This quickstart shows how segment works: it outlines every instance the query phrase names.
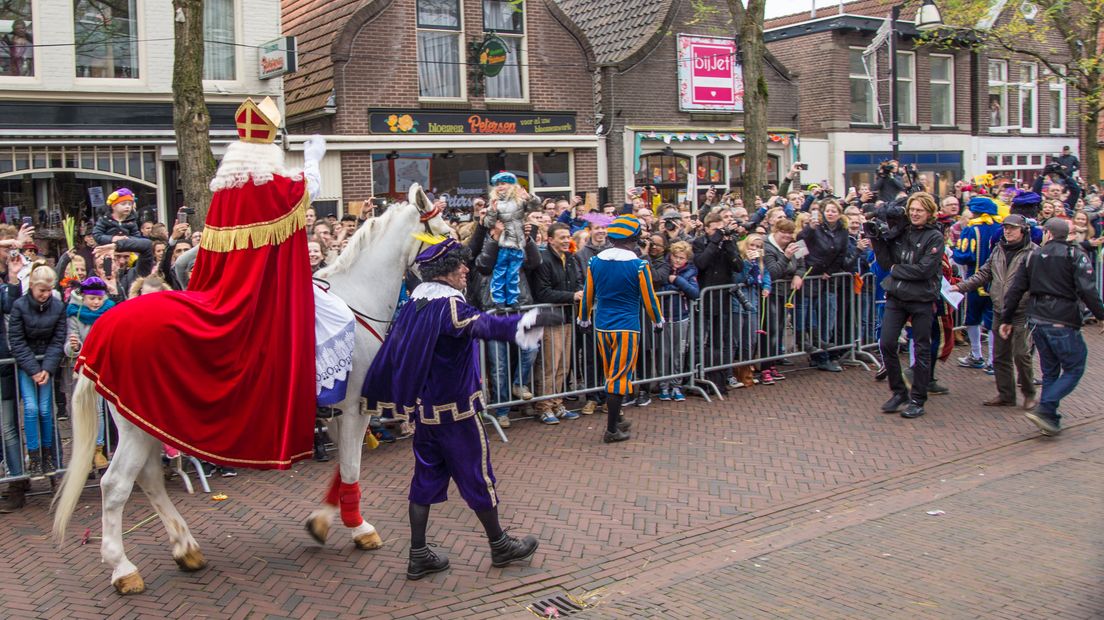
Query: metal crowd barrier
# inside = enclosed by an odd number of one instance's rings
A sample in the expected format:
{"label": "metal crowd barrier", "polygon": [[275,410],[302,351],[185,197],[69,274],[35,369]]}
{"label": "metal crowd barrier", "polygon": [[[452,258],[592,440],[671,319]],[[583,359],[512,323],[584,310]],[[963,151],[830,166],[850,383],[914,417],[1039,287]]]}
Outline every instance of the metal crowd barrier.
{"label": "metal crowd barrier", "polygon": [[[45,474],[32,474],[29,470],[30,452],[27,447],[27,424],[34,422],[39,439],[38,456],[44,462],[47,450],[43,437],[45,426],[39,417],[29,421],[26,417],[22,391],[20,387],[19,372],[14,358],[0,359],[0,459],[2,463],[0,470],[0,484],[39,477]],[[51,410],[49,421],[52,427],[52,443],[50,447],[56,468],[46,474],[51,475],[65,473],[64,442],[58,411],[57,394],[65,387],[58,385],[63,373],[72,373],[72,368],[63,362],[56,376],[51,378],[50,398]]]}

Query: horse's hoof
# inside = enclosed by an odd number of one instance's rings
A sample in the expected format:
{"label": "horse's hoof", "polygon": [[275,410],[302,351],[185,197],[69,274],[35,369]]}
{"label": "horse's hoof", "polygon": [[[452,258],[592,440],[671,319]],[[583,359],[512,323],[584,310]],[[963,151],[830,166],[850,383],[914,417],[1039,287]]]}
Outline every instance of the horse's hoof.
{"label": "horse's hoof", "polygon": [[119,578],[112,583],[119,594],[124,595],[138,594],[144,592],[145,586],[143,579],[137,571]]}
{"label": "horse's hoof", "polygon": [[185,554],[180,557],[174,557],[174,559],[180,569],[186,572],[192,572],[200,570],[206,567],[206,560],[198,547],[188,550]]}
{"label": "horse's hoof", "polygon": [[325,544],[330,530],[331,524],[329,520],[316,515],[309,518],[304,525],[306,530],[313,539],[320,544]]}
{"label": "horse's hoof", "polygon": [[354,542],[357,548],[361,550],[374,550],[379,549],[383,546],[383,542],[378,532],[372,532],[354,537]]}

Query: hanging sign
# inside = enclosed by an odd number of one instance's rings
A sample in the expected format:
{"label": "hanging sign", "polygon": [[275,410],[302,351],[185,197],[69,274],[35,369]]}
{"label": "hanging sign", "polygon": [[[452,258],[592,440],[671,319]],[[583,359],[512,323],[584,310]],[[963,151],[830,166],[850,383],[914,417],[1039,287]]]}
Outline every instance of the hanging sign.
{"label": "hanging sign", "polygon": [[493,78],[500,74],[506,63],[508,52],[506,45],[499,37],[494,36],[490,36],[483,42],[479,56],[479,62],[485,76]]}
{"label": "hanging sign", "polygon": [[679,34],[678,39],[678,74],[680,111],[743,112],[743,92],[742,67],[736,61],[736,42],[731,39],[685,35]]}
{"label": "hanging sign", "polygon": [[297,71],[297,51],[296,38],[292,36],[286,36],[261,44],[258,49],[259,73],[257,77],[261,80],[266,80]]}

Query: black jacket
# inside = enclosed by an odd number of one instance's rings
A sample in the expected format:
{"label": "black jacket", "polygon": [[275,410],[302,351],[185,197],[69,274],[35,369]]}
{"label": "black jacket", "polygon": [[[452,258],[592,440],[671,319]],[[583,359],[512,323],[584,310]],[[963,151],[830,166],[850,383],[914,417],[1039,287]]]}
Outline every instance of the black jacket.
{"label": "black jacket", "polygon": [[[38,303],[29,292],[13,302],[9,319],[8,339],[11,352],[19,368],[28,374],[33,375],[45,369],[51,376],[55,376],[64,353],[63,349],[67,334],[67,322],[65,312],[65,303],[51,295],[46,303]],[[40,362],[35,358],[40,354],[45,358]]]}
{"label": "black jacket", "polygon": [[1098,320],[1104,320],[1104,305],[1096,288],[1091,261],[1080,248],[1062,241],[1051,241],[1031,253],[1027,258],[1026,265],[1015,274],[1004,300],[1004,310],[1000,318],[1001,324],[1013,324],[1015,313],[1024,294],[1029,292],[1031,296],[1027,311],[1027,319],[1042,323],[1056,323],[1075,328],[1082,326],[1082,317],[1078,303],[1080,299]]}
{"label": "black jacket", "polygon": [[802,259],[787,257],[783,251],[768,237],[764,244],[764,267],[770,275],[771,279],[775,286],[783,285],[788,286],[794,276],[804,273],[802,266]]}
{"label": "black jacket", "polygon": [[810,270],[809,275],[820,275],[854,271],[854,256],[850,253],[849,244],[849,237],[847,229],[840,219],[833,228],[825,222],[802,230],[798,236],[798,240],[804,240],[809,251],[805,259],[806,265]]}
{"label": "black jacket", "polygon": [[[0,284],[0,308],[2,308],[2,315],[0,315],[0,359],[7,359],[12,357],[8,343],[8,337],[7,333],[8,325],[7,315],[10,313],[15,301],[21,297],[21,284]],[[13,400],[15,395],[14,378],[14,366],[9,364],[0,365],[0,397],[5,400]]]}
{"label": "black jacket", "polygon": [[891,202],[895,200],[899,193],[905,191],[905,186],[902,180],[902,174],[894,174],[889,176],[879,175],[871,189],[878,199],[885,202]]}
{"label": "black jacket", "polygon": [[887,296],[905,302],[934,302],[939,298],[942,273],[942,254],[945,243],[942,234],[933,222],[918,228],[910,224],[901,235],[891,240],[872,239],[877,264],[889,273],[881,283]]}
{"label": "black jacket", "polygon": [[703,289],[707,287],[732,284],[734,275],[743,272],[744,262],[733,239],[725,240],[719,230],[708,236],[703,235],[695,240],[693,245],[694,257],[694,264],[699,269],[698,278],[699,286]]}
{"label": "black jacket", "polygon": [[[116,243],[116,250],[123,252],[152,252],[152,242],[148,239],[140,236],[139,228],[135,216],[120,223],[108,214],[98,219],[91,233],[97,244],[102,245]],[[116,242],[111,240],[116,236],[125,236],[129,239],[123,239]],[[93,271],[90,266],[89,272]]]}
{"label": "black jacket", "polygon": [[574,293],[582,290],[584,282],[584,276],[582,268],[575,253],[560,255],[548,248],[541,251],[541,262],[534,272],[533,283],[534,300],[538,303],[561,304],[572,304],[574,300]]}

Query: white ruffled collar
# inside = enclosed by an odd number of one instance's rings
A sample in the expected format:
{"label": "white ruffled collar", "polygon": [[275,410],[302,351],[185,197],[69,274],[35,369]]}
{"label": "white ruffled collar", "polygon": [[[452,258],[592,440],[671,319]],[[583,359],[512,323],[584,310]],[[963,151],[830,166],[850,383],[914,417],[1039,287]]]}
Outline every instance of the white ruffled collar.
{"label": "white ruffled collar", "polygon": [[439,282],[429,281],[418,285],[410,295],[410,299],[414,300],[421,299],[431,300],[444,298],[455,297],[463,299],[463,293],[459,291],[451,286]]}
{"label": "white ruffled collar", "polygon": [[598,259],[612,261],[628,261],[635,260],[639,258],[636,254],[631,251],[621,248],[614,247],[604,250],[597,255]]}

